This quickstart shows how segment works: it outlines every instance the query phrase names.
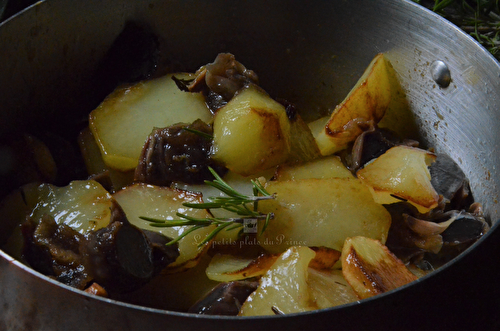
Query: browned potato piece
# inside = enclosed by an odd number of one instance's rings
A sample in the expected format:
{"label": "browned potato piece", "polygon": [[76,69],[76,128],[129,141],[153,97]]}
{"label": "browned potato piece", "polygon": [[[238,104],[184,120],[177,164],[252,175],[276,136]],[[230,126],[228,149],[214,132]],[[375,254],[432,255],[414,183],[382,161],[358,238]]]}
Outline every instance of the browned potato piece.
{"label": "browned potato piece", "polygon": [[378,54],[372,61],[356,84],[341,104],[337,106],[326,123],[322,127],[321,131],[314,133],[316,141],[320,150],[321,154],[326,155],[332,154],[346,148],[349,143],[353,141],[362,131],[359,125],[371,121],[375,123],[379,122],[384,115],[391,101],[392,92],[395,88],[389,74],[389,70],[393,70],[388,61],[383,54]]}
{"label": "browned potato piece", "polygon": [[290,150],[290,124],[284,106],[272,99],[264,92],[253,85],[240,92],[215,114],[214,123],[213,158],[219,161],[232,171],[245,176],[251,175],[282,163],[288,158]]}
{"label": "browned potato piece", "polygon": [[437,206],[439,197],[431,184],[428,166],[435,160],[436,156],[429,152],[421,149],[404,146],[395,146],[357,172],[357,177],[365,184],[371,188],[375,201],[384,204],[388,204],[407,200],[418,208],[420,212],[425,212]]}
{"label": "browned potato piece", "polygon": [[395,255],[390,252],[388,248],[376,240],[360,236],[347,238],[342,251],[342,271],[345,278],[352,287],[355,293],[362,299],[366,298],[395,289],[417,279]]}
{"label": "browned potato piece", "polygon": [[333,268],[341,256],[341,252],[337,250],[326,247],[310,247],[316,253],[314,258],[310,261],[309,267],[318,270],[329,270]]}
{"label": "browned potato piece", "polygon": [[275,217],[270,221],[266,230],[259,238],[261,245],[270,252],[277,253],[285,251],[288,247],[297,245],[314,246],[324,246],[341,251],[346,237],[361,235],[381,240],[385,242],[391,222],[391,216],[383,206],[375,202],[368,188],[355,178],[330,178],[328,179],[309,179],[267,182],[266,189],[269,193],[276,193],[276,200],[259,201],[259,210],[265,213],[273,212]]}
{"label": "browned potato piece", "polygon": [[[235,256],[228,254],[215,254],[206,270],[208,278],[217,281],[226,282],[262,276],[274,263],[279,258],[279,254],[263,254],[255,258],[246,258]],[[340,257],[341,252],[325,247],[313,247],[312,249],[316,254],[309,264],[309,267],[319,270],[331,270]]]}
{"label": "browned potato piece", "polygon": [[215,254],[206,270],[206,273],[209,279],[224,282],[239,280],[255,277],[259,277],[266,273],[268,269],[272,266],[279,256],[275,254],[268,254],[262,255],[256,258],[242,258],[230,255],[222,254]]}

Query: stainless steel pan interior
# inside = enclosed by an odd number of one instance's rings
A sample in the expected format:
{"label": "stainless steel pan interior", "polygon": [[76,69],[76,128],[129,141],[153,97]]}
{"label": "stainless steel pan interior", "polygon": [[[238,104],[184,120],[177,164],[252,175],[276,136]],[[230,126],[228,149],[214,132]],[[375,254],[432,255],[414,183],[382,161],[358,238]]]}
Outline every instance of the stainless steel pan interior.
{"label": "stainless steel pan interior", "polygon": [[[129,0],[85,1],[50,0],[40,2],[0,26],[0,133],[5,134],[33,124],[56,120],[63,114],[79,108],[89,90],[89,74],[128,20],[147,22],[160,37],[165,59],[182,61],[191,71],[212,59],[220,52],[231,52],[248,67],[257,71],[264,87],[273,94],[285,97],[314,114],[334,107],[347,93],[376,53],[385,52],[398,73],[420,127],[423,141],[437,150],[448,154],[460,165],[470,180],[475,199],[484,203],[484,208],[493,221],[500,218],[500,158],[498,154],[500,139],[497,128],[500,124],[500,66],[489,53],[454,26],[410,1],[401,0],[303,1],[198,1],[162,0],[140,1]],[[427,317],[445,314],[445,305],[456,312],[450,325],[462,326],[472,322],[467,313],[489,315],[488,306],[477,303],[486,298],[479,293],[488,288],[492,294],[499,290],[484,284],[493,279],[488,265],[493,262],[498,231],[495,225],[492,232],[455,261],[430,277],[391,293],[359,303],[318,312],[284,317],[246,319],[201,317],[144,308],[92,297],[56,283],[22,265],[0,250],[0,330],[36,329],[41,330],[109,329],[132,330],[145,328],[243,330],[277,327],[298,330],[316,324],[316,329],[329,329],[336,325],[341,329],[358,329],[401,326],[409,318],[418,318],[421,327],[437,325]],[[444,89],[433,79],[431,67],[436,60],[444,61],[451,73],[451,84]],[[477,305],[464,308],[473,299]]]}

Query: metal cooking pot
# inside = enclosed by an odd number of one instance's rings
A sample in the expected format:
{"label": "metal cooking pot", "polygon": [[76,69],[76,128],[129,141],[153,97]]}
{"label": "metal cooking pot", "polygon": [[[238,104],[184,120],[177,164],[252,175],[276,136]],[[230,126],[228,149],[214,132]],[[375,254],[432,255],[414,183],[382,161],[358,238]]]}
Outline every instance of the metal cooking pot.
{"label": "metal cooking pot", "polygon": [[[375,54],[385,52],[398,73],[420,127],[424,143],[450,155],[469,177],[475,200],[483,202],[486,213],[494,221],[500,219],[500,158],[497,151],[500,146],[500,66],[488,52],[454,26],[410,1],[400,0],[317,0],[313,1],[257,0],[250,1],[138,0],[78,1],[52,0],[42,1],[0,25],[0,136],[35,125],[59,121],[80,105],[90,91],[89,76],[127,21],[131,19],[148,23],[160,37],[163,51],[171,59],[180,59],[191,71],[210,61],[220,52],[232,52],[244,64],[258,72],[264,88],[316,113],[334,107],[349,91]],[[199,316],[145,308],[92,296],[60,284],[32,270],[0,251],[0,330],[206,330],[308,329],[327,330],[470,329],[474,328],[499,329],[500,323],[494,318],[500,303],[499,271],[496,265],[500,250],[500,232],[496,223],[488,234],[453,261],[434,273],[404,287],[376,297],[340,307],[296,315],[249,318]],[[443,61],[451,73],[451,85],[442,88],[433,78],[431,69],[436,60]],[[0,233],[5,233],[5,226],[0,223]]]}

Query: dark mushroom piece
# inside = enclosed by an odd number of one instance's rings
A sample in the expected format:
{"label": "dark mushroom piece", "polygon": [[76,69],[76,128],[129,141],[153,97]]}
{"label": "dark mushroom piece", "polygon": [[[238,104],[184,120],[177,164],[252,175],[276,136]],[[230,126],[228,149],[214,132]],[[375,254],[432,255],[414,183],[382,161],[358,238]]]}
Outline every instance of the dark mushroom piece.
{"label": "dark mushroom piece", "polygon": [[[442,265],[456,256],[484,235],[489,229],[488,222],[479,212],[475,214],[456,210],[446,212],[438,211],[434,213],[419,214],[414,207],[405,202],[386,206],[392,217],[392,222],[386,244],[389,249],[405,262],[426,259],[437,265]],[[473,210],[478,211],[478,207]]]}
{"label": "dark mushroom piece", "polygon": [[354,172],[363,167],[367,163],[383,154],[391,148],[397,145],[404,145],[416,147],[418,146],[418,142],[411,140],[401,140],[392,132],[386,129],[380,129],[372,122],[367,122],[362,125],[364,131],[356,139],[352,148],[350,160],[349,164],[349,168]]}
{"label": "dark mushroom piece", "polygon": [[108,226],[84,235],[63,224],[57,224],[53,218],[47,215],[37,220],[30,218],[21,226],[25,242],[23,253],[25,259],[33,268],[66,284],[79,289],[84,289],[94,281],[103,286],[106,291],[112,293],[119,293],[131,291],[140,287],[148,282],[166,266],[175,261],[179,254],[177,245],[164,246],[169,239],[145,234],[142,230],[129,223],[122,209],[115,203],[112,209],[111,220]]}
{"label": "dark mushroom piece", "polygon": [[442,234],[444,244],[452,246],[464,244],[471,244],[477,240],[489,230],[489,226],[485,218],[479,215],[475,215],[467,212],[453,210],[443,214],[439,219],[435,219],[434,221],[439,224],[448,220],[453,220],[453,221]]}
{"label": "dark mushroom piece", "polygon": [[239,313],[241,306],[246,300],[251,293],[257,289],[259,283],[256,281],[234,281],[227,283],[222,283],[217,286],[204,297],[192,306],[188,311],[189,313],[211,315],[222,315],[235,316]]}
{"label": "dark mushroom piece", "polygon": [[134,181],[161,186],[169,186],[173,181],[191,184],[200,184],[207,180],[214,179],[208,168],[211,167],[219,174],[224,174],[226,169],[213,160],[210,156],[210,152],[212,144],[212,128],[199,119],[190,125],[184,124],[179,124],[160,129],[155,129],[148,138],[143,148],[135,174]]}
{"label": "dark mushroom piece", "polygon": [[431,183],[438,194],[442,195],[446,200],[449,205],[446,209],[450,210],[458,210],[467,209],[469,205],[473,202],[473,198],[470,192],[468,180],[463,172],[456,162],[449,156],[445,154],[439,153],[436,158],[436,160],[429,168],[431,176]]}
{"label": "dark mushroom piece", "polygon": [[86,237],[74,230],[70,227],[63,224],[58,225],[50,215],[44,215],[41,219],[37,220],[29,218],[23,223],[21,228],[24,238],[23,257],[32,268],[63,283],[76,288],[84,289],[92,278],[86,265],[83,246],[86,241]]}
{"label": "dark mushroom piece", "polygon": [[213,112],[225,105],[228,101],[232,99],[235,94],[244,87],[250,84],[258,85],[258,77],[254,71],[248,69],[242,64],[235,59],[234,55],[227,53],[219,53],[214,62],[206,65],[199,69],[195,79],[187,86],[187,90],[192,92],[201,90],[204,94],[208,105]]}

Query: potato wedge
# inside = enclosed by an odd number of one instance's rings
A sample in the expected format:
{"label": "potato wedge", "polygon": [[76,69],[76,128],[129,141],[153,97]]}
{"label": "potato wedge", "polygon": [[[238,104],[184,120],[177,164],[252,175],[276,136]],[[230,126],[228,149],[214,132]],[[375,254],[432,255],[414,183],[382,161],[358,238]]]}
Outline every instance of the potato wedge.
{"label": "potato wedge", "polygon": [[288,158],[290,150],[290,124],[284,106],[270,98],[267,94],[256,87],[251,86],[240,92],[214,115],[214,123],[213,158],[219,161],[232,171],[245,176],[251,175],[282,163]]}
{"label": "potato wedge", "polygon": [[308,273],[308,265],[315,255],[314,251],[307,247],[294,246],[290,248],[280,256],[272,266],[261,279],[258,289],[252,293],[242,306],[240,312],[239,316],[252,316],[273,315],[277,312],[285,314],[312,310],[316,308],[311,301],[308,283],[307,285]]}
{"label": "potato wedge", "polygon": [[211,120],[212,116],[201,93],[181,92],[172,78],[174,76],[180,79],[191,79],[194,75],[178,73],[139,83],[129,87],[118,88],[111,94],[94,110],[89,115],[89,126],[99,146],[105,164],[111,168],[123,171],[131,170],[136,167],[143,145],[154,127],[166,127],[180,122],[191,123],[197,119],[207,122]]}
{"label": "potato wedge", "polygon": [[321,158],[305,163],[299,164],[286,164],[278,166],[274,178],[279,181],[304,179],[313,178],[354,178],[353,174],[347,169],[338,156],[329,156]]}
{"label": "potato wedge", "polygon": [[395,88],[389,74],[389,70],[393,70],[388,61],[383,54],[378,54],[372,61],[356,84],[343,101],[343,102],[336,107],[328,120],[319,132],[313,132],[320,151],[322,155],[330,155],[343,149],[359,135],[362,131],[359,124],[369,121],[377,123],[382,119],[391,101],[392,92]]}
{"label": "potato wedge", "polygon": [[342,271],[345,278],[359,298],[363,299],[395,289],[417,279],[417,278],[395,255],[390,252],[388,248],[376,240],[364,237],[358,236],[359,237],[347,238],[342,251]]}
{"label": "potato wedge", "polygon": [[[158,232],[173,239],[177,237],[189,229],[189,227],[180,227],[160,228],[151,226],[149,222],[138,217],[142,216],[160,219],[180,219],[176,214],[178,212],[187,214],[192,217],[205,218],[209,216],[208,212],[203,210],[188,208],[181,205],[185,202],[196,203],[202,201],[200,194],[166,187],[161,187],[143,184],[135,184],[119,191],[113,195],[124,211],[129,221],[133,224],[142,229]],[[198,247],[198,245],[214,228],[214,226],[197,229],[179,241],[179,249],[180,255],[175,262],[169,265],[165,270],[173,270],[178,271],[195,266],[207,246]]]}
{"label": "potato wedge", "polygon": [[420,212],[424,213],[437,206],[439,197],[432,185],[430,180],[431,176],[428,167],[435,160],[436,156],[428,151],[416,148],[405,146],[395,146],[361,169],[357,173],[357,177],[370,188],[373,194],[375,201],[382,204],[387,204],[399,202],[402,200],[406,200],[416,206]]}
{"label": "potato wedge", "polygon": [[259,210],[265,213],[273,212],[275,216],[270,222],[266,230],[259,238],[260,244],[266,249],[274,253],[280,253],[292,246],[302,245],[307,246],[324,246],[341,251],[346,237],[361,235],[381,240],[385,242],[391,222],[391,216],[383,206],[375,202],[368,188],[355,178],[331,178],[329,179],[305,179],[293,181],[276,181],[267,183],[266,188],[269,193],[276,193],[276,200],[259,201]]}

